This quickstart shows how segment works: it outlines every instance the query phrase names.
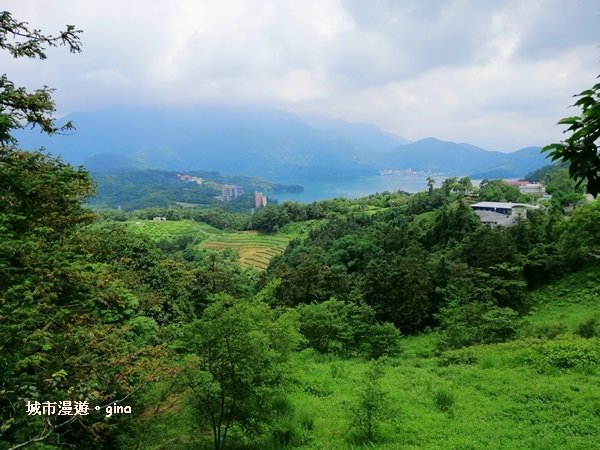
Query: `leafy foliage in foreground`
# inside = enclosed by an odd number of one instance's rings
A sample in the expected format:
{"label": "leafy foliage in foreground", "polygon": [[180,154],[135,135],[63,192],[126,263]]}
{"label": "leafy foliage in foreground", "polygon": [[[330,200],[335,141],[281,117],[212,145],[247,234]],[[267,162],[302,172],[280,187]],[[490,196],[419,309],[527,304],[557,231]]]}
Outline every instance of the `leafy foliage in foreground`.
{"label": "leafy foliage in foreground", "polygon": [[558,123],[570,126],[564,131],[572,133],[564,142],[554,143],[544,147],[543,151],[548,152],[553,160],[565,161],[569,163],[569,175],[577,181],[577,187],[585,182],[589,193],[596,197],[600,192],[600,155],[599,151],[600,133],[600,82],[590,88],[576,95],[579,99],[572,105],[581,109],[580,115],[561,119]]}
{"label": "leafy foliage in foreground", "polygon": [[[17,87],[3,73],[0,77],[0,145],[16,144],[16,140],[12,135],[13,131],[28,126],[40,128],[42,132],[53,134],[57,132],[73,129],[72,123],[68,123],[62,126],[57,126],[52,115],[55,111],[55,104],[52,98],[52,90],[46,86],[29,92],[23,87]],[[80,31],[70,24],[57,35],[44,34],[39,30],[30,28],[28,23],[16,20],[9,11],[1,11],[0,16],[0,50],[5,50],[14,58],[46,59],[46,47],[66,46],[72,54],[82,51],[79,37]]]}
{"label": "leafy foliage in foreground", "polygon": [[58,416],[51,421],[39,416],[26,417],[25,401],[55,401],[86,398],[98,406],[127,396],[140,380],[136,367],[144,354],[157,350],[137,345],[127,337],[125,323],[139,306],[138,300],[128,285],[106,276],[111,272],[110,266],[86,258],[90,240],[82,247],[78,238],[80,228],[93,218],[88,211],[81,208],[81,200],[92,192],[91,180],[87,174],[39,153],[26,153],[3,147],[0,151],[0,184],[2,188],[0,220],[0,315],[2,322],[0,329],[1,366],[0,389],[3,393],[0,403],[0,414],[3,424],[2,439],[17,443],[33,439],[53,441],[65,433],[64,442],[75,442],[85,437],[92,449],[95,441],[110,440],[112,432],[97,415],[75,419],[68,416]]}

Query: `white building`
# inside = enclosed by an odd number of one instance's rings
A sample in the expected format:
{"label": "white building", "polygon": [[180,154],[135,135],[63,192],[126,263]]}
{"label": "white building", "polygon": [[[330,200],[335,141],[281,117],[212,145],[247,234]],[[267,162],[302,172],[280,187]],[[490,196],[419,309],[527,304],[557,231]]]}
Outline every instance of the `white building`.
{"label": "white building", "polygon": [[229,201],[237,198],[242,195],[244,191],[242,187],[237,185],[229,185],[227,184],[222,186],[222,190],[221,199],[223,201]]}
{"label": "white building", "polygon": [[544,196],[546,193],[545,189],[543,185],[539,183],[529,183],[518,186],[518,188],[521,194],[536,194],[542,196]]}

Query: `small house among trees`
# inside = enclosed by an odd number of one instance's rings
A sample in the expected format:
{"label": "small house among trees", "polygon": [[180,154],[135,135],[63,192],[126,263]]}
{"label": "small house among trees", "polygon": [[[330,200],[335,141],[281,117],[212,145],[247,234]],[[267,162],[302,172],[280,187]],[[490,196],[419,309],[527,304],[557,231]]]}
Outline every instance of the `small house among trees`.
{"label": "small house among trees", "polygon": [[522,203],[502,202],[480,202],[472,205],[471,206],[480,219],[482,223],[494,226],[511,226],[521,217],[526,218],[528,209],[537,209],[537,206]]}

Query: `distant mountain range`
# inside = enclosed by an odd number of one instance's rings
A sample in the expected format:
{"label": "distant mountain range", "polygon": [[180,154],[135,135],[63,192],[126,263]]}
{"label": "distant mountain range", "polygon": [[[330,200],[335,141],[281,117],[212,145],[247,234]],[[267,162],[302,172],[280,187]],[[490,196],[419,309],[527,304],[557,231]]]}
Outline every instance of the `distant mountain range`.
{"label": "distant mountain range", "polygon": [[31,131],[18,133],[22,148],[33,149],[42,146],[71,164],[83,165],[93,172],[115,172],[149,168],[165,170],[203,170],[259,176],[271,179],[298,178],[327,178],[378,174],[381,169],[410,169],[470,176],[474,178],[519,177],[544,165],[544,158],[536,147],[525,148],[513,153],[492,152],[467,144],[460,144],[428,138],[413,143],[368,124],[353,124],[338,120],[299,116],[268,108],[244,107],[205,106],[190,108],[164,108],[160,109],[125,107],[113,107],[98,111],[72,114],[62,120],[72,120],[78,130],[72,135],[47,137]]}
{"label": "distant mountain range", "polygon": [[395,148],[388,156],[387,163],[391,168],[401,167],[416,170],[467,175],[474,179],[497,178],[515,178],[523,176],[531,171],[548,164],[545,155],[541,154],[540,147],[527,147],[511,153],[504,153],[496,151],[490,151],[468,144],[443,141],[433,138],[427,138]]}

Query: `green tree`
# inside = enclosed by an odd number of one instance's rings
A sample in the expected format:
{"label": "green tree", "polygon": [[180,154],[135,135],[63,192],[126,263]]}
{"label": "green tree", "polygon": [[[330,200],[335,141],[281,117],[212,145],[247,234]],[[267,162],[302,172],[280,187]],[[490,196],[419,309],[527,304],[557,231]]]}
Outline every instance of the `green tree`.
{"label": "green tree", "polygon": [[80,203],[93,189],[89,174],[40,153],[30,153],[4,147],[0,149],[0,336],[0,442],[13,446],[35,441],[72,443],[87,442],[94,449],[93,434],[99,444],[107,441],[116,428],[114,422],[110,427],[97,415],[47,418],[26,415],[25,401],[53,401],[83,399],[104,404],[125,396],[135,388],[137,375],[132,367],[145,352],[128,341],[124,324],[136,311],[139,305],[138,297],[117,278],[111,266],[93,261],[89,258],[90,246],[85,250],[78,240],[78,230],[93,217]]}
{"label": "green tree", "polygon": [[[6,75],[1,75],[0,84],[0,448],[21,448],[35,443],[46,448],[56,445],[87,448],[110,447],[121,420],[115,419],[110,424],[99,414],[48,417],[26,414],[26,402],[74,400],[83,399],[103,405],[130,395],[141,380],[136,365],[146,354],[146,350],[132,340],[126,322],[135,314],[140,300],[115,274],[111,265],[90,260],[90,252],[78,239],[78,231],[93,219],[93,214],[81,204],[95,190],[90,175],[81,168],[76,169],[40,152],[26,152],[15,148],[14,130],[32,125],[50,134],[69,128],[70,124],[58,128],[53,119],[54,103],[51,97],[52,90],[46,87],[30,93],[9,81]],[[8,51],[12,56],[45,59],[47,47],[65,45],[74,53],[80,50],[78,32],[72,25],[56,36],[46,35],[13,18],[7,11],[0,13],[0,49]],[[127,403],[139,406],[133,396]]]}
{"label": "green tree", "polygon": [[455,177],[451,177],[444,180],[442,184],[442,189],[448,196],[451,192],[460,195],[458,196],[463,196],[467,193],[473,190],[473,186],[469,177],[465,177],[459,178]]}
{"label": "green tree", "polygon": [[577,181],[577,188],[587,181],[587,191],[595,197],[600,193],[600,155],[599,151],[600,137],[600,82],[588,89],[574,96],[579,98],[572,106],[581,108],[580,115],[563,118],[557,123],[570,126],[564,131],[572,134],[563,142],[550,144],[541,150],[549,153],[553,161],[559,160],[569,162],[569,175]]}
{"label": "green tree", "polygon": [[377,441],[379,429],[381,424],[389,413],[389,408],[386,398],[386,394],[381,385],[381,381],[384,375],[384,365],[382,360],[371,361],[364,375],[358,395],[357,402],[351,410],[352,438],[360,442],[373,443]]}
{"label": "green tree", "polygon": [[280,207],[268,205],[265,207],[260,209],[253,214],[250,223],[251,228],[259,231],[269,233],[278,231],[281,227],[290,221],[288,215],[285,210]]}
{"label": "green tree", "polygon": [[411,195],[408,200],[408,212],[415,215],[434,210],[448,202],[448,195],[444,189],[435,189],[430,193],[421,192]]}
{"label": "green tree", "polygon": [[326,253],[320,247],[299,247],[292,250],[290,255],[285,255],[286,259],[275,259],[271,264],[269,271],[270,276],[281,279],[281,284],[277,290],[278,304],[292,306],[304,303],[321,302],[333,297],[344,298],[349,292],[349,279],[344,267],[340,265],[328,265]]}
{"label": "green tree", "polygon": [[565,231],[562,236],[561,243],[564,252],[568,255],[572,262],[582,258],[587,255],[590,254],[596,257],[600,256],[600,201],[596,199],[593,203],[579,207],[575,210],[570,220],[567,222]]}
{"label": "green tree", "polygon": [[508,185],[504,180],[496,179],[498,180],[483,180],[480,184],[478,196],[479,201],[515,202],[527,202],[529,199],[520,193],[517,187]]}
{"label": "green tree", "polygon": [[[0,77],[0,144],[17,143],[12,134],[13,130],[30,126],[39,126],[41,131],[50,134],[73,128],[72,124],[68,123],[62,126],[56,126],[53,116],[55,109],[55,104],[52,98],[53,90],[45,86],[30,93],[24,87],[17,87],[3,73]],[[80,31],[70,24],[57,35],[44,34],[39,30],[30,28],[28,23],[15,20],[9,11],[2,11],[0,15],[0,49],[8,51],[15,58],[23,57],[36,59],[46,59],[46,51],[47,47],[66,46],[73,54],[81,51],[79,36]]]}
{"label": "green tree", "polygon": [[580,202],[584,199],[584,187],[577,187],[577,182],[570,177],[569,174],[568,169],[558,169],[547,174],[545,178],[547,192],[552,195],[552,202],[556,204],[561,208]]}
{"label": "green tree", "polygon": [[376,310],[379,319],[392,322],[403,332],[414,332],[424,327],[431,318],[435,308],[433,295],[436,284],[430,262],[425,251],[417,245],[413,244],[400,255],[394,255],[390,257],[373,259],[366,267],[364,273],[363,286],[366,302]]}
{"label": "green tree", "polygon": [[212,431],[215,450],[223,449],[232,426],[236,424],[248,431],[256,431],[256,425],[269,419],[269,404],[282,382],[285,369],[284,364],[287,354],[299,344],[300,338],[294,316],[287,313],[270,309],[267,305],[256,301],[242,301],[223,294],[215,297],[212,304],[205,311],[202,318],[189,325],[187,334],[181,344],[181,349],[188,353],[186,377],[201,426],[208,426]]}
{"label": "green tree", "polygon": [[243,269],[237,262],[238,256],[231,249],[219,252],[210,250],[204,253],[198,263],[198,267],[195,272],[196,278],[196,287],[194,295],[194,300],[197,314],[199,314],[209,301],[210,295],[220,293],[227,293],[234,296],[242,297],[249,296],[254,286],[254,281],[252,278],[252,272],[247,269]]}
{"label": "green tree", "polygon": [[444,245],[448,243],[451,239],[458,241],[462,240],[467,234],[480,227],[481,223],[479,219],[472,209],[461,199],[455,205],[440,207],[436,213],[435,220],[426,235],[424,240],[428,243],[429,247]]}
{"label": "green tree", "polygon": [[504,228],[498,228],[480,227],[476,229],[465,238],[457,249],[460,253],[463,260],[471,266],[485,269],[497,264],[505,262],[513,263],[517,261],[517,251],[515,242],[509,231]]}
{"label": "green tree", "polygon": [[280,205],[281,210],[287,215],[292,222],[298,222],[307,220],[307,207],[301,203],[290,201],[286,201]]}
{"label": "green tree", "polygon": [[428,191],[428,192],[430,196],[433,192],[434,187],[436,182],[434,178],[430,176],[428,176],[426,180],[427,181]]}
{"label": "green tree", "polygon": [[499,307],[490,302],[473,301],[464,303],[454,299],[444,306],[436,316],[439,321],[440,340],[439,345],[441,349],[458,348],[471,345],[501,342],[507,341],[515,336],[519,326],[518,313],[509,307]]}
{"label": "green tree", "polygon": [[399,347],[400,333],[391,323],[376,323],[375,318],[375,310],[364,303],[357,292],[352,292],[359,298],[347,302],[331,299],[324,302],[297,306],[300,320],[300,330],[306,339],[308,344],[318,351],[325,353],[331,352],[347,356],[355,356],[378,357],[385,355],[393,356],[399,353]]}

